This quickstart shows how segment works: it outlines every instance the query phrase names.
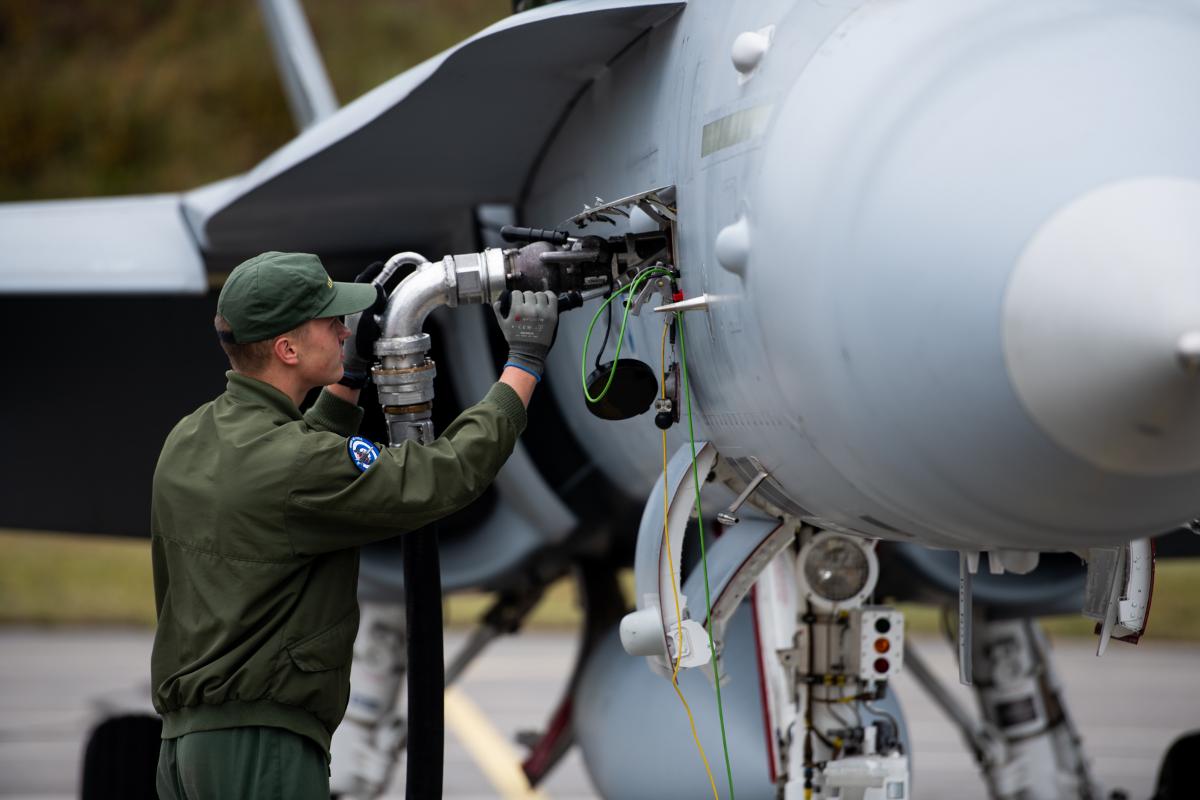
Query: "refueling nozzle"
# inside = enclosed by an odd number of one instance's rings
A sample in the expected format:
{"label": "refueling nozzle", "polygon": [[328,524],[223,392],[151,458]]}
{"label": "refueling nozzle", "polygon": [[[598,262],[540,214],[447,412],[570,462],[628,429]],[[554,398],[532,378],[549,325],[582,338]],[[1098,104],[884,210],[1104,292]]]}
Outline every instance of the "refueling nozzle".
{"label": "refueling nozzle", "polygon": [[501,227],[500,234],[505,241],[513,242],[522,241],[528,242],[543,241],[556,245],[564,245],[573,240],[567,231],[552,229],[545,229],[506,225]]}
{"label": "refueling nozzle", "polygon": [[[560,314],[567,311],[579,308],[588,300],[600,297],[607,293],[607,289],[603,287],[582,292],[572,290],[557,294],[557,310]],[[511,306],[511,291],[506,290],[499,298],[501,316],[507,316]]]}
{"label": "refueling nozzle", "polygon": [[670,263],[671,235],[667,229],[605,237],[592,235],[573,236],[565,230],[510,226],[503,226],[501,236],[508,241],[529,242],[518,248],[490,248],[480,252],[444,256],[446,272],[455,291],[447,302],[451,305],[500,301],[502,313],[506,313],[509,300],[505,295],[512,291],[549,291],[557,295],[559,313],[581,307],[587,300],[607,295],[624,287],[646,268]]}

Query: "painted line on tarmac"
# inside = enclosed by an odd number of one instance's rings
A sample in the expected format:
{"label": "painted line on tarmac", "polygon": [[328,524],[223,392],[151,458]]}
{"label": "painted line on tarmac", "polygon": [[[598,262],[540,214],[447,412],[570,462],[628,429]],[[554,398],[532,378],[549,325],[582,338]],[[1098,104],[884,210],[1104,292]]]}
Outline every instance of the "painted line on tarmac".
{"label": "painted line on tarmac", "polygon": [[452,686],[445,691],[445,723],[472,757],[490,782],[504,800],[549,800],[549,796],[531,786],[521,768],[518,754],[513,746],[496,729],[464,692]]}

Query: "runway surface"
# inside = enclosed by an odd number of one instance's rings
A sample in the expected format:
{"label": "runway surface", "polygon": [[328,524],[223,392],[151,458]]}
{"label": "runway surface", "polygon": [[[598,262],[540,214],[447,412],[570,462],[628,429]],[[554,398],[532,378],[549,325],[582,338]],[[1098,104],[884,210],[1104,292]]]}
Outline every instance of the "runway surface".
{"label": "runway surface", "polygon": [[[147,692],[150,633],[143,631],[79,631],[0,629],[0,799],[63,800],[76,796],[81,747],[96,712],[96,698],[132,702]],[[1175,736],[1200,724],[1200,646],[1146,643],[1135,647],[1113,645],[1102,659],[1094,658],[1094,641],[1060,640],[1055,647],[1056,664],[1095,773],[1107,788],[1127,788],[1131,800],[1150,796],[1160,757]],[[498,642],[474,663],[447,701],[445,796],[451,798],[535,797],[577,800],[595,797],[582,758],[574,750],[537,793],[522,792],[513,776],[519,747],[512,742],[517,731],[540,729],[557,701],[573,658],[575,640],[570,634],[534,633]],[[967,800],[986,797],[974,768],[955,731],[907,676],[895,682],[914,740],[914,796],[920,800]],[[941,678],[974,710],[968,689],[958,685],[950,647],[933,638],[913,641]],[[398,775],[387,798],[403,797],[403,777]],[[447,637],[448,655],[462,643],[463,636],[454,632]]]}

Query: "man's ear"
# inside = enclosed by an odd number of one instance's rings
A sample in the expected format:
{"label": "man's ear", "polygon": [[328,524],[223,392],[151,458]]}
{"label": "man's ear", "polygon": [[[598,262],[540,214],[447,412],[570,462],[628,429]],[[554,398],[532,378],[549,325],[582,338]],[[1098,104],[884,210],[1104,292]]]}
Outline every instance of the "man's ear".
{"label": "man's ear", "polygon": [[297,338],[295,330],[276,337],[273,341],[272,346],[273,355],[284,365],[293,366],[299,363],[299,353],[297,347]]}

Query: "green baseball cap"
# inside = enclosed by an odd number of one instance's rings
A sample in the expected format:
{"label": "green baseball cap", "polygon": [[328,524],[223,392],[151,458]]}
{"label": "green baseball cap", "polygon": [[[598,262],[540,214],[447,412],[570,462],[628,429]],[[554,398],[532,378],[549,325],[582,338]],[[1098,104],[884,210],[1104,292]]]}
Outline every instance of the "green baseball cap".
{"label": "green baseball cap", "polygon": [[239,264],[230,274],[219,295],[217,311],[230,325],[233,343],[243,344],[265,340],[286,332],[312,319],[339,316],[363,311],[374,303],[377,297],[377,287],[368,283],[335,282],[331,279],[317,256],[305,253],[285,253],[272,251],[263,253]]}

